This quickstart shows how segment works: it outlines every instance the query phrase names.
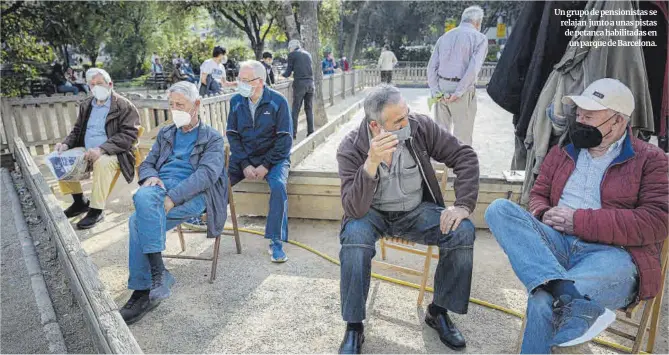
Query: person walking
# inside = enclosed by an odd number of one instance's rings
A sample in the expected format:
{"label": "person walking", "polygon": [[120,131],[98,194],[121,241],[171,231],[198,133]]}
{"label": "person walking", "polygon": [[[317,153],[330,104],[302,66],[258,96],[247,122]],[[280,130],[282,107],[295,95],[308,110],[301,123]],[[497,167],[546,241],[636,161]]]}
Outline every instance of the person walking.
{"label": "person walking", "polygon": [[307,118],[307,136],[311,135],[314,131],[313,101],[313,97],[315,90],[314,78],[312,66],[312,58],[311,54],[302,48],[298,40],[291,40],[288,45],[289,49],[289,53],[287,61],[287,67],[282,76],[286,78],[293,74],[293,92],[292,111],[291,111],[293,126],[293,140],[295,140],[298,132],[298,121],[299,113],[304,102],[306,118]]}
{"label": "person walking", "polygon": [[392,80],[392,71],[394,67],[398,61],[394,53],[390,50],[388,45],[384,45],[383,49],[381,53],[378,61],[377,66],[381,71],[381,82],[390,84]]}

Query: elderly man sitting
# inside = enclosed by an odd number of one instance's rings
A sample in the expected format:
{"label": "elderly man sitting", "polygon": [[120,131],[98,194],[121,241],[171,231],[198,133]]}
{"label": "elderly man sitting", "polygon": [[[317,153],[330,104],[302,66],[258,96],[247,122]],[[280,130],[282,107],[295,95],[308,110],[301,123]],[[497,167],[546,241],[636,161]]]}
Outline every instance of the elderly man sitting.
{"label": "elderly man sitting", "polygon": [[59,181],[59,188],[64,195],[72,194],[73,204],[63,212],[69,218],[88,212],[86,216],[76,224],[79,229],[90,229],[105,217],[103,213],[113,177],[119,167],[128,184],[135,178],[135,160],[133,152],[133,146],[137,139],[139,123],[139,113],[131,102],[113,91],[113,83],[108,73],[101,69],[93,68],[86,71],[86,80],[94,96],[85,99],[80,105],[77,120],[72,130],[62,143],[56,144],[55,151],[60,152],[79,147],[86,147],[85,158],[93,165],[92,190],[90,201],[83,196],[81,182]]}
{"label": "elderly man sitting", "polygon": [[577,119],[569,128],[571,143],[563,147],[555,146],[546,157],[531,193],[530,212],[507,200],[497,200],[488,207],[485,218],[497,240],[506,253],[516,274],[530,293],[527,308],[527,324],[522,345],[522,353],[548,353],[552,347],[572,346],[588,341],[607,328],[615,319],[614,311],[639,300],[654,297],[661,285],[659,254],[668,231],[669,192],[667,158],[660,149],[632,136],[629,124],[635,101],[631,91],[618,80],[606,78],[592,82],[580,96],[565,96],[562,103],[577,105]]}
{"label": "elderly man sitting", "polygon": [[270,189],[269,209],[264,236],[270,240],[269,252],[271,261],[279,263],[287,261],[287,257],[282,247],[282,241],[288,241],[288,209],[286,185],[290,166],[290,152],[292,144],[292,135],[291,116],[287,101],[281,94],[265,86],[266,73],[265,68],[260,62],[253,60],[241,62],[237,88],[238,94],[231,99],[227,127],[227,136],[230,144],[231,152],[229,171],[230,181],[233,186],[245,178],[251,180],[266,180]]}
{"label": "elderly man sitting", "polygon": [[189,218],[201,215],[205,209],[209,211],[207,222],[208,237],[218,237],[223,230],[227,214],[227,175],[225,169],[224,141],[219,132],[198,120],[200,101],[196,85],[182,80],[168,88],[169,106],[173,123],[161,129],[149,154],[139,168],[139,182],[141,186],[133,197],[135,209],[129,220],[129,275],[128,288],[135,291],[120,312],[127,324],[134,323],[171,294],[170,288],[175,282],[174,278],[164,267],[161,253],[165,248],[166,232]]}
{"label": "elderly man sitting", "polygon": [[[341,279],[340,284],[342,315],[348,325],[339,353],[360,353],[364,339],[362,322],[365,318],[365,306],[370,283],[371,261],[375,254],[375,243],[381,236],[395,236],[422,244],[438,245],[440,256],[435,275],[435,290],[433,303],[429,305],[425,322],[437,331],[442,342],[453,350],[465,348],[465,339],[449,317],[447,310],[462,314],[467,312],[473,265],[474,226],[467,218],[475,208],[479,184],[479,172],[477,155],[471,147],[463,144],[427,116],[411,112],[397,88],[384,84],[374,89],[364,101],[365,118],[359,128],[349,133],[340,144],[337,155],[341,187],[342,203],[345,213],[340,234]],[[455,187],[456,199],[454,205],[446,208],[430,158],[445,164],[456,173]]]}

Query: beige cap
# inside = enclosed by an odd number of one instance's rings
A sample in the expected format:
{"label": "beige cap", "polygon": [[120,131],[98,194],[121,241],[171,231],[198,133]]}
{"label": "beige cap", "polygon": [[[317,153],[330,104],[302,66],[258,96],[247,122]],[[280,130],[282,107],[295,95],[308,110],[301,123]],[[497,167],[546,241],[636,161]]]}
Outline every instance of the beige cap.
{"label": "beige cap", "polygon": [[583,109],[591,111],[596,111],[608,109],[630,116],[634,110],[635,104],[634,96],[629,88],[624,84],[618,80],[609,78],[605,78],[594,81],[586,88],[581,95],[565,96],[561,99],[563,104],[574,104]]}

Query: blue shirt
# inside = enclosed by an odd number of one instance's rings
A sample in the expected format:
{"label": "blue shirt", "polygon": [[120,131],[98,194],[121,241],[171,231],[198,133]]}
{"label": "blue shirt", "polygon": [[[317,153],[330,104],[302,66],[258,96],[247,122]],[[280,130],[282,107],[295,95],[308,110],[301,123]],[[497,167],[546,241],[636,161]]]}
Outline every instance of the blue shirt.
{"label": "blue shirt", "polygon": [[255,122],[255,113],[257,108],[260,104],[262,100],[262,92],[256,103],[254,104],[250,98],[249,99],[248,98],[249,108],[251,112],[251,117],[254,122]]}
{"label": "blue shirt", "polygon": [[198,136],[198,127],[195,127],[188,132],[184,133],[182,129],[177,129],[175,134],[173,150],[166,163],[161,168],[159,172],[159,178],[162,180],[171,180],[178,183],[188,178],[194,171],[194,169],[190,162],[190,157]]}
{"label": "blue shirt", "polygon": [[613,160],[620,155],[627,132],[622,137],[612,145],[604,155],[595,158],[591,156],[588,149],[581,149],[577,161],[576,166],[566,184],[558,205],[568,207],[572,209],[601,209],[601,183],[604,175],[607,169]]}
{"label": "blue shirt", "polygon": [[106,134],[105,125],[107,116],[110,110],[111,102],[111,95],[103,105],[98,105],[96,99],[93,99],[91,103],[92,107],[85,134],[84,141],[86,149],[96,148],[106,142],[108,138]]}

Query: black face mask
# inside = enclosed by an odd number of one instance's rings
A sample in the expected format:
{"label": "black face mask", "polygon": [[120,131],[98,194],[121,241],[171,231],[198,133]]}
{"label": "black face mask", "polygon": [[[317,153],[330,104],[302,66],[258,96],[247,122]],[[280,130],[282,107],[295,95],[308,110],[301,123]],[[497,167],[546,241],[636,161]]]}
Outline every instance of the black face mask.
{"label": "black face mask", "polygon": [[607,134],[603,136],[598,128],[606,123],[617,114],[614,114],[601,124],[597,126],[591,126],[576,121],[571,124],[569,128],[569,134],[571,141],[577,149],[587,149],[599,146],[601,143],[604,137],[608,136],[612,131],[611,129]]}

